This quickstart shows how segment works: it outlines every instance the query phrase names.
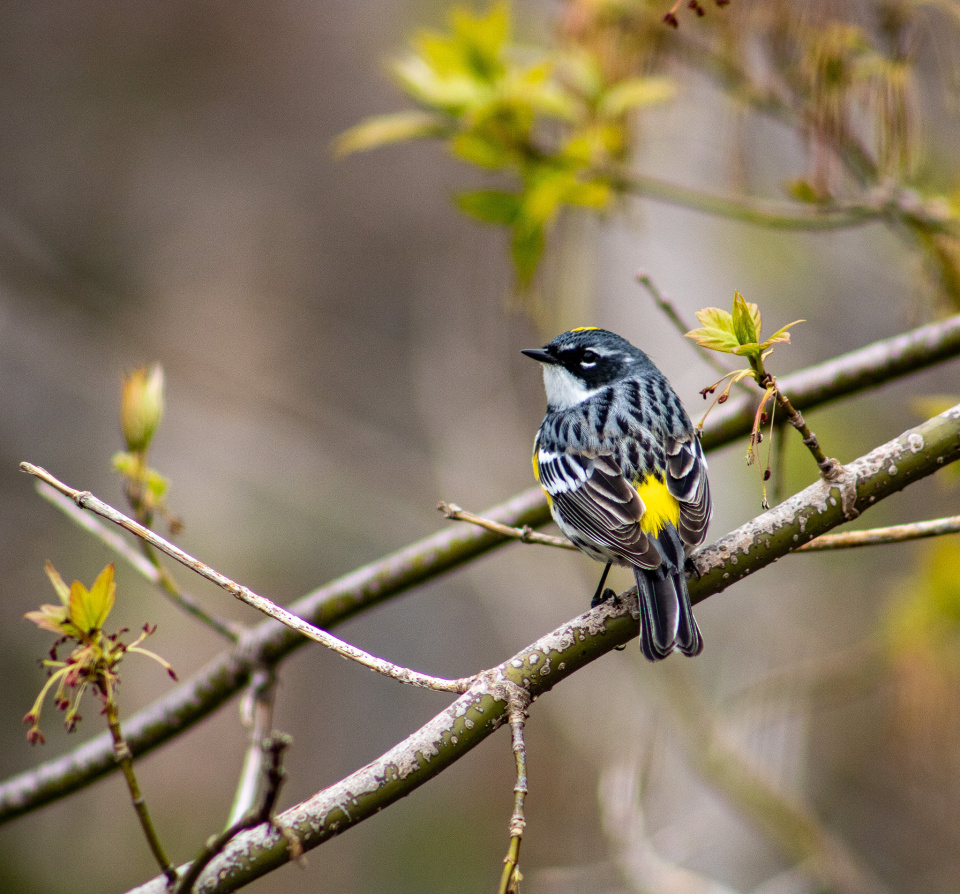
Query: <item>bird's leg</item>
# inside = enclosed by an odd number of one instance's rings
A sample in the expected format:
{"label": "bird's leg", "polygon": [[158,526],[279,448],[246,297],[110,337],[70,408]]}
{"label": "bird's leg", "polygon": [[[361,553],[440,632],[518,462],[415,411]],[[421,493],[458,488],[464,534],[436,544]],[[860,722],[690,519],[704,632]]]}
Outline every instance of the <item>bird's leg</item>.
{"label": "bird's leg", "polygon": [[691,556],[686,556],[684,562],[684,567],[685,571],[691,572],[698,580],[702,578],[702,575],[698,566]]}
{"label": "bird's leg", "polygon": [[591,601],[591,609],[609,600],[616,598],[616,593],[611,589],[604,590],[603,587],[613,562],[608,562],[605,567],[594,595]]}

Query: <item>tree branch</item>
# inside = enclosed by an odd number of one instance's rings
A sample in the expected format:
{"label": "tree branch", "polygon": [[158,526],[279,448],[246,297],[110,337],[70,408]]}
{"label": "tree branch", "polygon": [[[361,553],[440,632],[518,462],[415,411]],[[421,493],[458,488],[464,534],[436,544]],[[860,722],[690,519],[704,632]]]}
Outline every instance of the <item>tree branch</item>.
{"label": "tree branch", "polygon": [[[411,736],[362,769],[279,815],[278,822],[297,836],[306,852],[404,797],[465,754],[508,720],[511,686],[523,687],[533,701],[588,663],[639,635],[633,615],[637,603],[634,589],[587,612],[545,636],[499,666],[479,675],[472,688]],[[960,404],[846,465],[846,485],[819,481],[693,556],[702,577],[689,579],[692,601],[700,602],[746,576],[772,563],[804,543],[844,522],[852,508],[863,510],[960,458],[960,408]],[[288,861],[287,840],[267,824],[239,834],[205,870],[196,887],[197,894],[222,894],[233,891]],[[162,894],[165,878],[157,877],[131,894]]]}
{"label": "tree branch", "polygon": [[[509,541],[501,535],[477,527],[448,528],[324,586],[291,605],[290,610],[325,630],[387,599],[441,575]],[[124,722],[125,736],[135,756],[146,754],[212,713],[249,682],[254,670],[275,665],[305,642],[300,635],[274,622],[263,623],[244,634],[238,647],[219,654],[191,678]],[[782,387],[790,389],[795,406],[803,410],[870,388],[917,370],[924,369],[960,354],[960,319],[960,314],[866,347],[820,365],[781,378]],[[82,788],[114,769],[110,739],[105,733],[86,742],[71,752],[0,783],[0,824]],[[703,434],[704,447],[715,448],[749,432],[753,421],[753,401],[738,396],[713,412]],[[541,491],[537,486],[483,514],[488,518],[515,527],[543,525],[550,517]]]}
{"label": "tree branch", "polygon": [[79,491],[60,481],[46,470],[27,462],[21,462],[20,470],[36,477],[70,498],[80,507],[91,511],[127,530],[152,547],[168,555],[202,577],[216,584],[239,600],[308,638],[324,646],[347,660],[351,660],[376,672],[405,684],[442,691],[465,692],[472,679],[449,680],[435,677],[393,664],[363,651],[322,630],[272,601],[237,583],[163,538],[151,529],[132,519],[100,500],[88,491]]}

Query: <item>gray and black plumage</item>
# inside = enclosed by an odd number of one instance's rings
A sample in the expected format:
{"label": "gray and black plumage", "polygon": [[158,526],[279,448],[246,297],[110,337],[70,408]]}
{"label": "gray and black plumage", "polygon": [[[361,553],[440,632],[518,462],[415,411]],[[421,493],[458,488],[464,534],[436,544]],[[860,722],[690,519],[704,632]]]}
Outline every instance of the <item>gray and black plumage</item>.
{"label": "gray and black plumage", "polygon": [[674,648],[691,657],[702,651],[702,640],[693,614],[684,573],[685,558],[704,540],[711,512],[707,465],[697,436],[673,388],[645,353],[611,331],[587,327],[563,333],[542,348],[522,351],[542,363],[548,406],[534,444],[533,467],[560,530],[581,550],[598,561],[634,568],[641,616],[641,649],[651,662],[665,658]]}

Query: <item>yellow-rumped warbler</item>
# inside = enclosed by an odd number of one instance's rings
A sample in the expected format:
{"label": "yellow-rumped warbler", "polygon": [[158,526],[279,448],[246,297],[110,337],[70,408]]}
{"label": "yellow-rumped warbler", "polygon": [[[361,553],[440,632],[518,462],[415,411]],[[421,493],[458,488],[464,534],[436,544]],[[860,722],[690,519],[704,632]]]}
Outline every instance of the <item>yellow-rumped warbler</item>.
{"label": "yellow-rumped warbler", "polygon": [[554,520],[569,539],[590,557],[607,564],[592,604],[598,603],[610,564],[633,567],[637,585],[641,618],[641,649],[651,662],[664,658],[675,649],[692,656],[702,651],[702,640],[692,611],[684,573],[685,557],[704,540],[711,512],[707,465],[697,436],[673,388],[645,353],[612,332],[588,326],[561,334],[543,348],[522,351],[542,363],[548,410],[534,442],[533,470],[547,497]]}

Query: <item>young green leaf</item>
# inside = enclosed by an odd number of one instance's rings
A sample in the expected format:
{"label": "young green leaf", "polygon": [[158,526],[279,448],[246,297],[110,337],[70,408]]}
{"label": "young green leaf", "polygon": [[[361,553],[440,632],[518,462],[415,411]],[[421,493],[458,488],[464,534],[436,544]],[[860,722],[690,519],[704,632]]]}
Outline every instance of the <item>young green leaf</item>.
{"label": "young green leaf", "polygon": [[672,79],[662,76],[628,78],[614,85],[602,95],[598,104],[598,113],[604,117],[618,117],[634,109],[664,102],[672,98],[676,92],[676,86]]}
{"label": "young green leaf", "polygon": [[449,134],[451,128],[448,122],[435,113],[415,110],[373,117],[349,129],[338,136],[334,143],[334,151],[337,156],[366,151],[390,144],[419,139],[444,137]]}
{"label": "young green leaf", "polygon": [[757,305],[748,303],[739,292],[735,292],[732,317],[734,332],[740,345],[746,345],[758,343],[761,324],[760,313]]}
{"label": "young green leaf", "polygon": [[78,581],[74,581],[70,589],[70,620],[82,631],[86,633],[101,630],[114,604],[116,589],[114,578],[114,566],[111,562],[100,573],[89,591]]}
{"label": "young green leaf", "polygon": [[478,191],[459,193],[455,198],[458,208],[473,217],[483,222],[504,225],[510,225],[514,223],[520,211],[520,199],[516,194],[495,190],[478,190]]}

